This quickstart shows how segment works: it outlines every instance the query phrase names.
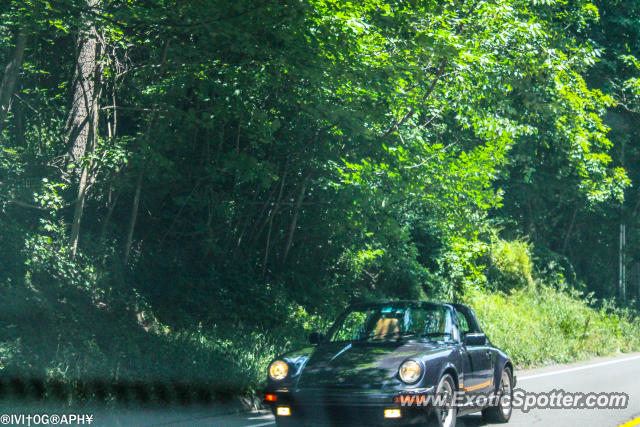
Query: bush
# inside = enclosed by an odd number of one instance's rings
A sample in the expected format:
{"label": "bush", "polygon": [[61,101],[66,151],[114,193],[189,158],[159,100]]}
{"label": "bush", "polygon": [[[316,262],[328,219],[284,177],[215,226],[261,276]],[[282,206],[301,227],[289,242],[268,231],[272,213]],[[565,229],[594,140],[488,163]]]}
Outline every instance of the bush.
{"label": "bush", "polygon": [[558,362],[564,363],[596,356],[640,350],[640,321],[628,312],[615,309],[597,309],[593,307],[594,301],[580,296],[577,292],[569,293],[549,286],[533,285],[512,292],[509,296],[503,293],[484,293],[477,291],[468,292],[465,297],[466,301],[476,312],[482,326],[493,343],[507,352],[518,366],[527,367]]}
{"label": "bush", "polygon": [[494,236],[489,247],[486,273],[489,289],[506,291],[512,289],[520,289],[533,283],[533,264],[531,254],[531,245],[525,241],[521,240],[507,241]]}

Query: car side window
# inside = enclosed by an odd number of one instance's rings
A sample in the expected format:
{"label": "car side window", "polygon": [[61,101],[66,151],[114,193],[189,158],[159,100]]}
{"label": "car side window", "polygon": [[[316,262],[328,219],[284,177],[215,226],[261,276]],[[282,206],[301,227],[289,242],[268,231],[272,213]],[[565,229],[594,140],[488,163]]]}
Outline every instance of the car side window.
{"label": "car side window", "polygon": [[456,314],[459,326],[463,335],[469,332],[470,330],[468,323],[465,317],[461,312],[457,311],[456,310]]}

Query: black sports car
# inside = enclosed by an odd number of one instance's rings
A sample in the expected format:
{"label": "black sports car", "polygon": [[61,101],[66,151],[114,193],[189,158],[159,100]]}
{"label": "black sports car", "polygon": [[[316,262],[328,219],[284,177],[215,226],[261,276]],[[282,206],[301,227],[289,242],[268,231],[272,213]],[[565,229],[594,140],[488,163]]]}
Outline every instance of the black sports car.
{"label": "black sports car", "polygon": [[457,416],[481,410],[484,416],[495,422],[508,422],[512,411],[510,400],[515,382],[513,364],[504,352],[492,345],[480,327],[473,311],[465,305],[407,301],[389,301],[353,305],[344,312],[325,335],[314,333],[309,337],[313,346],[282,355],[269,365],[265,403],[271,407],[278,426],[331,425],[398,425],[434,423],[441,426],[455,426]]}

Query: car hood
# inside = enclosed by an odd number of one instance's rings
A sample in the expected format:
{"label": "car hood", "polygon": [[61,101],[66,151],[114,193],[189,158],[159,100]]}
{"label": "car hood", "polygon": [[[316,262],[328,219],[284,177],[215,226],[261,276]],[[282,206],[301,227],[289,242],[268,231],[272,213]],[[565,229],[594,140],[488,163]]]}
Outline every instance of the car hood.
{"label": "car hood", "polygon": [[443,351],[443,346],[433,343],[410,341],[387,341],[379,343],[363,342],[352,342],[324,343],[317,347],[306,362],[298,383],[298,388],[344,388],[377,389],[392,388],[401,384],[397,374],[398,368],[403,361],[409,358],[415,358],[423,360]]}

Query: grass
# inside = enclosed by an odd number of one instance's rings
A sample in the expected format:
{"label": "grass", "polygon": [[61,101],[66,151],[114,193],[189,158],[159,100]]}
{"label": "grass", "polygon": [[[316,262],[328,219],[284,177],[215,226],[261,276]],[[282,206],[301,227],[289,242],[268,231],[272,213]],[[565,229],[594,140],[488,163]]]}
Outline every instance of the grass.
{"label": "grass", "polygon": [[574,292],[535,283],[507,294],[502,292],[486,293],[471,290],[464,299],[475,311],[483,328],[493,343],[507,352],[516,364],[521,367],[530,367],[556,363],[565,363],[585,359],[592,357],[640,350],[640,320],[626,311],[612,308],[595,308],[592,301]]}

